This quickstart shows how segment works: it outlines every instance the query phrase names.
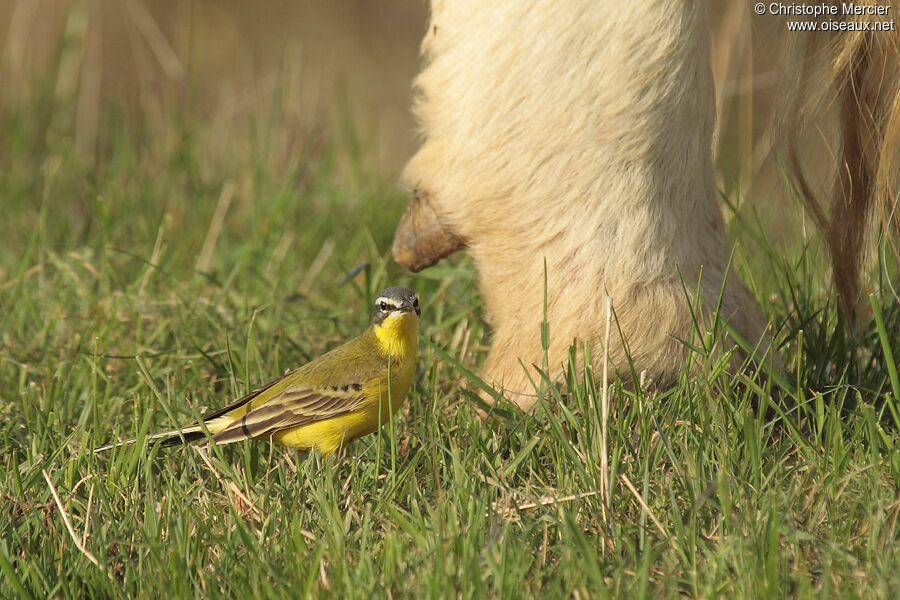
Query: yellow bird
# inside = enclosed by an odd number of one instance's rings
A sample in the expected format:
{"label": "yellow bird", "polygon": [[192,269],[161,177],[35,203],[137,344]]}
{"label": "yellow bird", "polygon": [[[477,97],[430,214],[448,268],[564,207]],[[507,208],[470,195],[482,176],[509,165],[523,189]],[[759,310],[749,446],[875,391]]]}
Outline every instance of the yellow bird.
{"label": "yellow bird", "polygon": [[[162,446],[174,445],[204,439],[204,425],[215,443],[226,444],[248,439],[269,439],[282,445],[304,449],[314,448],[326,456],[355,439],[374,431],[405,402],[413,377],[417,356],[417,329],[421,313],[418,298],[412,290],[401,287],[390,287],[379,293],[374,305],[371,326],[362,334],[296,370],[271,382],[202,419],[203,423],[149,436],[149,439],[163,439]],[[129,440],[96,449],[100,451],[134,442]]]}

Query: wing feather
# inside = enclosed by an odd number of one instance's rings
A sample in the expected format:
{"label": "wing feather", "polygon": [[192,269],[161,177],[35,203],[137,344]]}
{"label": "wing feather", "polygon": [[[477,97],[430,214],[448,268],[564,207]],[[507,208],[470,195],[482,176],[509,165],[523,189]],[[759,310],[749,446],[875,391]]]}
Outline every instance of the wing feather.
{"label": "wing feather", "polygon": [[[294,373],[287,373],[256,389],[242,397],[211,413],[204,415],[201,420],[207,422],[219,417],[223,416],[241,407],[255,399],[263,393],[293,374]],[[199,425],[197,422],[193,425]]]}
{"label": "wing feather", "polygon": [[[201,420],[206,423],[223,416],[237,409],[242,407],[256,398],[291,375],[291,373],[287,373],[254,390],[242,397],[213,412],[205,415]],[[205,435],[202,430],[199,421],[185,428],[159,434],[153,437],[165,438],[159,444],[164,447],[177,445],[202,439]],[[104,447],[99,450],[108,448]]]}
{"label": "wing feather", "polygon": [[217,433],[212,437],[217,444],[224,444],[252,438],[268,437],[280,431],[337,417],[357,409],[365,402],[364,391],[350,388],[346,391],[340,388],[336,390],[332,387],[306,388],[299,389],[291,387],[269,399],[266,403],[252,410]]}

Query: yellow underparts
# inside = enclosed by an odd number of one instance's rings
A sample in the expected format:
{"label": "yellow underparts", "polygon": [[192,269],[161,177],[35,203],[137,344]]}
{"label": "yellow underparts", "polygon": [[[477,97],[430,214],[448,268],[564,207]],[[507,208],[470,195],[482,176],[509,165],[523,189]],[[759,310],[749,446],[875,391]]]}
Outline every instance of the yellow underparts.
{"label": "yellow underparts", "polygon": [[283,445],[305,449],[314,448],[326,456],[355,439],[374,431],[394,414],[405,401],[412,381],[417,359],[417,336],[418,316],[414,313],[406,313],[396,316],[390,316],[374,328],[378,354],[387,359],[386,368],[375,378],[363,383],[363,393],[367,400],[360,409],[334,418],[276,433],[272,440]]}

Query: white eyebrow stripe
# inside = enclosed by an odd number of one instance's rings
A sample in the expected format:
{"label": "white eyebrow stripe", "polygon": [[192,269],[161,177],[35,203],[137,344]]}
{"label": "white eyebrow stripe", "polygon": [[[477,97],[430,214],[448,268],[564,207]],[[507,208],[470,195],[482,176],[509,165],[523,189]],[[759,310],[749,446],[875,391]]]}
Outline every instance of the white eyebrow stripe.
{"label": "white eyebrow stripe", "polygon": [[384,302],[390,305],[394,308],[400,308],[402,305],[392,298],[384,297],[380,297],[376,300],[376,304]]}

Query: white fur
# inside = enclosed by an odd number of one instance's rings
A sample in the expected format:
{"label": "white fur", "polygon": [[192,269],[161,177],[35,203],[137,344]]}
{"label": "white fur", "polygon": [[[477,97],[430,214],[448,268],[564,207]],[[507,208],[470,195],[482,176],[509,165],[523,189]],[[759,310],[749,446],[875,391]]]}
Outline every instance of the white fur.
{"label": "white fur", "polygon": [[[715,108],[705,1],[661,0],[630,2],[563,0],[527,0],[500,2],[433,0],[431,26],[422,44],[427,66],[416,80],[419,96],[415,109],[426,138],[403,176],[407,186],[428,198],[444,224],[464,239],[477,264],[494,333],[485,373],[490,381],[520,395],[513,398],[524,409],[533,404],[533,392],[520,363],[541,364],[540,325],[543,315],[544,259],[547,263],[552,366],[561,364],[572,341],[590,342],[596,353],[601,346],[606,296],[610,297],[637,366],[659,380],[671,379],[681,367],[686,349],[672,337],[691,338],[691,319],[680,276],[693,291],[702,272],[702,296],[714,307],[726,274],[729,251],[726,228],[718,208],[711,155]],[[735,275],[730,272],[721,314],[748,340],[759,341],[765,325],[756,303]],[[626,367],[621,343],[609,348],[613,365]]]}

